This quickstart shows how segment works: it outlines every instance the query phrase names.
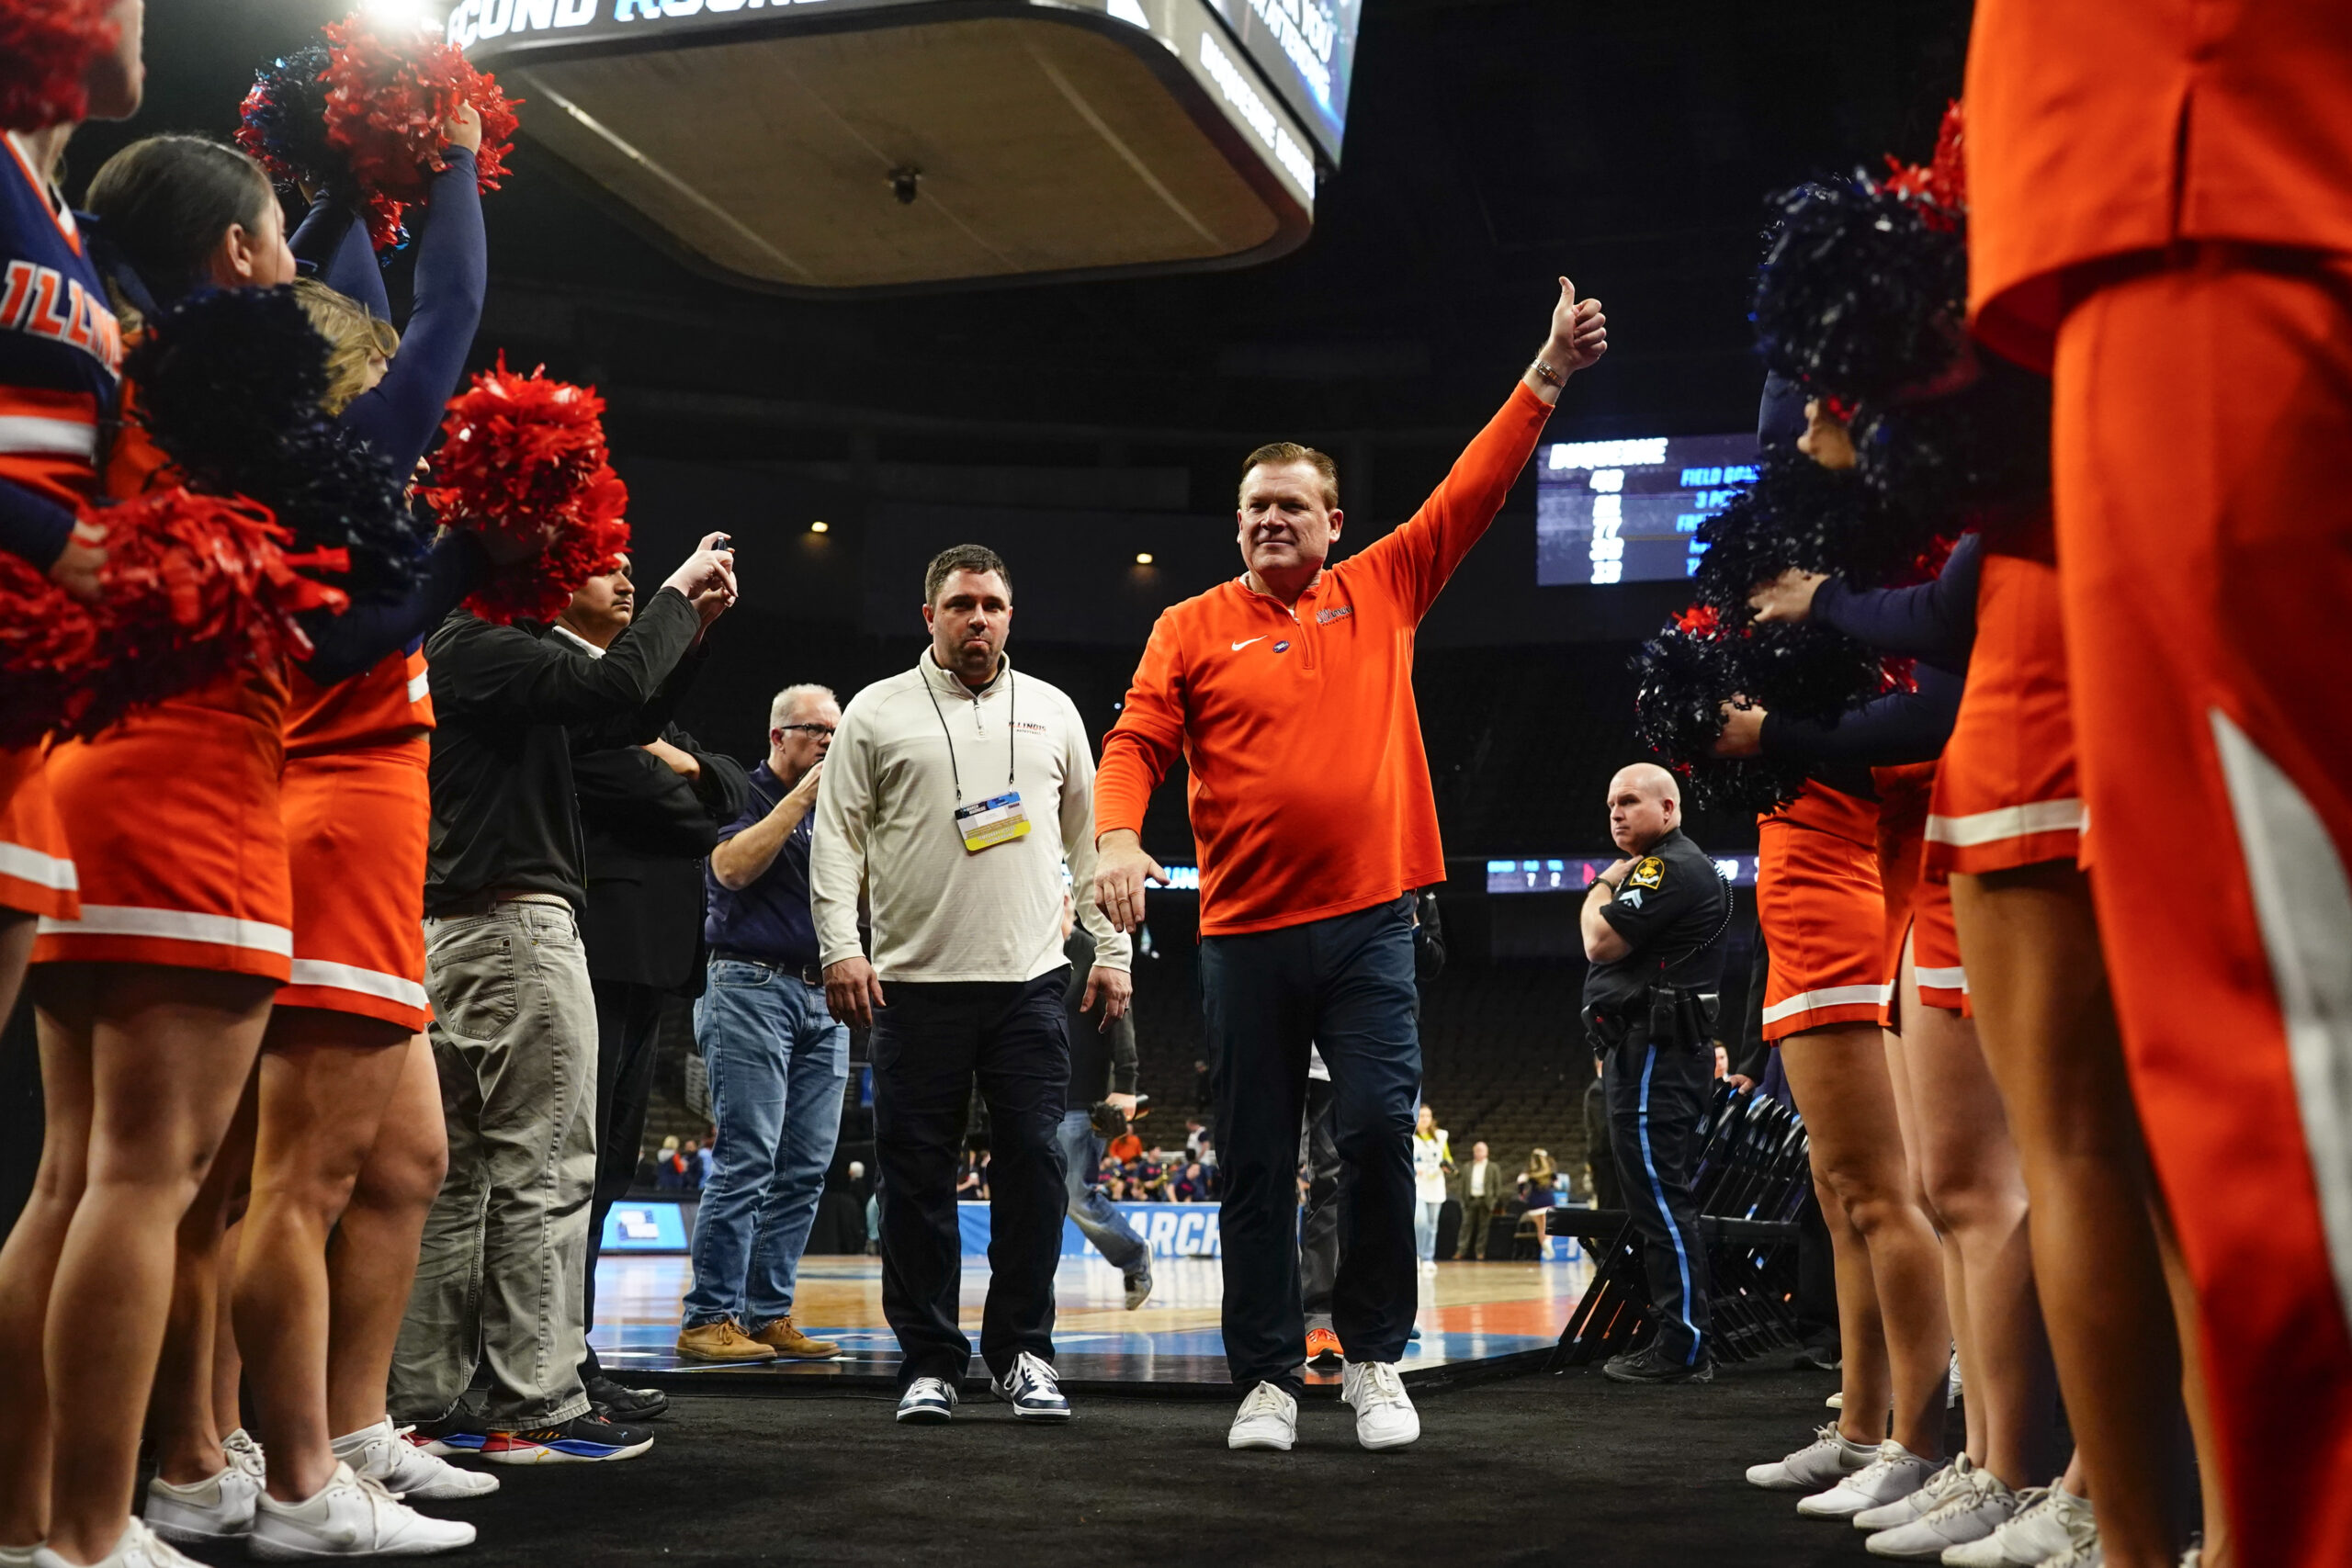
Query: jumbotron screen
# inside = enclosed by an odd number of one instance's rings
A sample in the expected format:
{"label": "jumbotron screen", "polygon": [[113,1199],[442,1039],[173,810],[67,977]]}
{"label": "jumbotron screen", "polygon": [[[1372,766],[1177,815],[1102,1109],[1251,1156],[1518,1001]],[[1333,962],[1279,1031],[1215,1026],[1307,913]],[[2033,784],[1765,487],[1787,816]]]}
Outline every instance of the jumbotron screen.
{"label": "jumbotron screen", "polygon": [[1683,579],[1694,570],[1700,550],[1694,536],[1702,519],[1721,510],[1756,476],[1758,450],[1754,434],[1555,443],[1538,448],[1537,581],[1545,587]]}
{"label": "jumbotron screen", "polygon": [[[1345,120],[1352,63],[1363,0],[1206,0],[1290,107],[1298,113],[1329,160],[1338,163]],[[1111,14],[1119,16],[1125,7],[1114,3]]]}

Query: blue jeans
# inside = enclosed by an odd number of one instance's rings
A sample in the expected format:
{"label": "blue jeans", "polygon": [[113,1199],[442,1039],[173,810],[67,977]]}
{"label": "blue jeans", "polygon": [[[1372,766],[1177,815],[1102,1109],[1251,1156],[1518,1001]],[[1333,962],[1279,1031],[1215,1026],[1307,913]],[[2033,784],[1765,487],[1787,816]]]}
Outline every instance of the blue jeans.
{"label": "blue jeans", "polygon": [[1092,1181],[1104,1154],[1104,1145],[1094,1132],[1088,1109],[1066,1109],[1057,1134],[1066,1169],[1069,1217],[1103,1257],[1130,1277],[1148,1277],[1150,1272],[1149,1247],[1121,1218],[1114,1205]]}
{"label": "blue jeans", "polygon": [[718,1134],[712,1179],[703,1191],[692,1245],[695,1282],[684,1302],[684,1327],[735,1319],[752,1332],[791,1313],[797,1269],[838,1140],[848,1066],[848,1030],[828,1013],[823,991],[789,974],[738,960],[712,958],[707,988],[694,1009],[696,1041],[705,1056]]}

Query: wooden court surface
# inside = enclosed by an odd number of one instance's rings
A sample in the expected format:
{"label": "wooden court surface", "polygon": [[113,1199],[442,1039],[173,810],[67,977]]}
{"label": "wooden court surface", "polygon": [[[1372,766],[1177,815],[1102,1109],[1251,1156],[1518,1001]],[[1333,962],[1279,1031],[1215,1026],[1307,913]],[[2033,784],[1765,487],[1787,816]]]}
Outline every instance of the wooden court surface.
{"label": "wooden court surface", "polygon": [[[1224,1382],[1226,1376],[1219,1323],[1223,1266],[1215,1259],[1160,1259],[1154,1264],[1154,1294],[1139,1311],[1125,1310],[1121,1274],[1099,1258],[1066,1258],[1057,1275],[1056,1356],[1067,1378],[1110,1382]],[[1419,1277],[1418,1338],[1408,1349],[1407,1371],[1425,1371],[1550,1347],[1565,1325],[1590,1272],[1579,1262],[1446,1262]],[[624,1378],[631,1371],[690,1374],[707,1370],[675,1359],[673,1346],[691,1269],[684,1256],[607,1257],[600,1263],[597,1288],[599,1325],[592,1337],[601,1358]],[[805,1333],[841,1342],[843,1354],[829,1362],[799,1363],[753,1370],[791,1376],[888,1375],[896,1365],[896,1344],[882,1311],[879,1259],[815,1256],[803,1261],[793,1315]],[[959,1320],[977,1342],[988,1279],[985,1259],[966,1259]]]}

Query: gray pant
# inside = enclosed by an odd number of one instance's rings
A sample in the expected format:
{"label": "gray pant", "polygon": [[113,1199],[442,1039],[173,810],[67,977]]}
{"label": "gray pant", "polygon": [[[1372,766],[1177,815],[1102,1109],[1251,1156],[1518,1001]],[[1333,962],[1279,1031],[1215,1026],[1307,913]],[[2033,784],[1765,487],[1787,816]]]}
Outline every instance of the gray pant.
{"label": "gray pant", "polygon": [[584,1345],[582,1281],[596,1163],[594,1114],[597,1027],[594,1002],[574,917],[567,907],[509,902],[486,914],[426,919],[427,987],[435,1015],[429,1032],[439,1073],[449,1148],[448,1174],[426,1220],[413,1294],[394,1353],[390,1406],[401,1421],[438,1420],[452,1412],[485,1357],[492,1382],[485,1414],[493,1429],[527,1429],[560,1425],[589,1411],[579,1373]]}

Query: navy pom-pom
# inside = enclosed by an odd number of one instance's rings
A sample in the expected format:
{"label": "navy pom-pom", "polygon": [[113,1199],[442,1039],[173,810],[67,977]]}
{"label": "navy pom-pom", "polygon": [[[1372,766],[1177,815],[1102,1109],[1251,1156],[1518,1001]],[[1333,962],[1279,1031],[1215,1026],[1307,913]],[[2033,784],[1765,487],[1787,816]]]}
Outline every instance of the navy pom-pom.
{"label": "navy pom-pom", "polygon": [[1962,216],[1858,173],[1845,181],[1802,185],[1771,198],[1776,220],[1757,285],[1751,317],[1767,366],[1815,395],[1859,402],[1890,399],[1903,389],[1934,382],[1947,372],[1962,348],[1967,261]]}
{"label": "navy pom-pom", "polygon": [[424,552],[424,533],[404,503],[405,478],[320,411],[327,383],[326,344],[311,326],[291,288],[218,290],[193,296],[149,323],[146,337],[127,362],[136,415],[191,488],[218,496],[245,496],[267,507],[299,548],[348,550],[350,572],[341,584],[356,601],[395,598],[413,585]]}
{"label": "navy pom-pom", "polygon": [[1830,470],[1796,452],[1768,449],[1760,459],[1758,479],[1720,512],[1701,522],[1695,537],[1705,547],[1692,580],[1698,598],[1735,626],[1751,619],[1747,600],[1757,586],[1791,570],[1838,575],[1856,587],[1876,587],[1917,581],[1917,561],[1936,549],[1935,514],[1905,510],[1873,490],[1855,470]]}

